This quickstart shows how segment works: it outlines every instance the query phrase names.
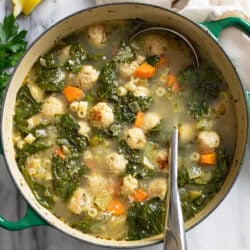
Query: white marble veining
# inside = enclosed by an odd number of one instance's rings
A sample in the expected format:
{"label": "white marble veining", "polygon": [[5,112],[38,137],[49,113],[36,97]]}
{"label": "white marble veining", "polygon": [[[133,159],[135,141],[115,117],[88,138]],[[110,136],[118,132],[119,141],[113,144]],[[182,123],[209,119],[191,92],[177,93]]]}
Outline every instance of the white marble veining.
{"label": "white marble veining", "polygon": [[[229,194],[218,208],[205,220],[187,233],[188,250],[250,250],[250,168],[249,164],[250,160],[250,146],[248,146],[245,161],[238,179]],[[101,250],[102,248],[88,245],[72,238],[50,227],[44,227],[43,226],[15,232],[10,232],[0,228],[0,250]],[[55,22],[68,15],[87,7],[94,6],[95,0],[44,0],[40,6],[28,17],[23,17],[17,18],[21,28],[28,30],[28,41],[30,43],[46,29]],[[3,161],[0,158],[0,212],[6,219],[13,220],[21,218],[25,211],[25,203],[17,191],[11,179]],[[12,6],[9,0],[0,0],[0,20],[12,11]],[[156,246],[144,248],[146,250],[158,250],[162,249],[162,243]],[[224,38],[223,46],[227,47],[227,42]],[[248,72],[244,72],[245,76],[250,74]]]}

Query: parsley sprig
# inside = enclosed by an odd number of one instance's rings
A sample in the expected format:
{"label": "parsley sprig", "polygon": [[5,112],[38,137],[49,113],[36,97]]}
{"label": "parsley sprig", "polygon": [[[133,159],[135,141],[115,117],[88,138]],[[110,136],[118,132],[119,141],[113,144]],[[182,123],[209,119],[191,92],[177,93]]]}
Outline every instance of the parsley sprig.
{"label": "parsley sprig", "polygon": [[6,72],[7,69],[11,67],[15,66],[18,61],[23,54],[26,48],[27,44],[25,40],[26,35],[27,31],[24,30],[20,31],[18,30],[19,28],[17,24],[15,23],[15,19],[13,14],[9,14],[11,15],[5,17],[2,23],[0,23],[0,100],[1,100],[3,93],[4,90],[7,84],[9,77],[9,73]]}

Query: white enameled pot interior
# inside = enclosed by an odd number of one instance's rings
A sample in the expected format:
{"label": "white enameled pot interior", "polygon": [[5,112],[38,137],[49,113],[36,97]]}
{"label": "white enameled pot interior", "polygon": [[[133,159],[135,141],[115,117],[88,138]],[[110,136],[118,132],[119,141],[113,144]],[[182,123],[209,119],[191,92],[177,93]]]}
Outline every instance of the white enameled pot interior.
{"label": "white enameled pot interior", "polygon": [[149,245],[158,242],[162,240],[162,235],[138,241],[113,241],[98,239],[90,235],[84,234],[68,226],[39,204],[34,197],[18,168],[14,158],[14,151],[12,139],[13,117],[16,95],[25,77],[39,56],[43,54],[51,48],[57,40],[65,36],[90,24],[107,20],[118,19],[138,18],[152,22],[156,22],[176,30],[184,34],[201,48],[204,53],[208,55],[222,73],[230,88],[235,105],[238,128],[236,144],[236,151],[232,166],[229,175],[220,191],[204,210],[203,210],[192,219],[186,222],[185,226],[188,230],[203,219],[217,206],[227,193],[235,180],[243,157],[247,140],[247,109],[242,88],[238,77],[231,63],[222,50],[214,40],[208,36],[206,32],[201,30],[199,26],[176,14],[161,8],[148,5],[136,4],[130,4],[118,4],[95,7],[78,13],[63,20],[49,30],[38,39],[30,48],[15,71],[8,89],[3,109],[2,126],[2,138],[5,157],[11,174],[21,192],[28,202],[35,210],[39,214],[49,223],[58,229],[78,239],[94,244],[103,246],[127,248],[128,247],[137,247]]}

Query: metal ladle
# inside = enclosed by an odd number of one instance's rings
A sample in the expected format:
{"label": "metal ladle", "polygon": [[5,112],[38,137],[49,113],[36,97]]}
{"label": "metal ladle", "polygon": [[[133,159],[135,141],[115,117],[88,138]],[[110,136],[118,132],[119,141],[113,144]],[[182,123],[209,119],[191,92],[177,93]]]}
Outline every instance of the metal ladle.
{"label": "metal ladle", "polygon": [[[170,165],[169,171],[168,188],[168,192],[166,200],[166,213],[164,233],[164,243],[163,250],[187,250],[187,246],[186,241],[183,217],[181,205],[178,189],[177,177],[178,171],[177,173],[178,165],[177,167],[178,153],[178,128],[175,128],[172,135],[169,153]],[[179,37],[188,45],[192,52],[194,56],[197,70],[199,70],[199,60],[198,55],[195,49],[190,41],[184,36],[178,32],[174,30],[168,28],[158,27],[151,27],[139,31],[130,38],[130,42],[134,40],[138,36],[144,33],[152,31],[164,31],[169,32]]]}
{"label": "metal ladle", "polygon": [[171,141],[169,153],[170,161],[169,175],[168,188],[168,192],[166,200],[166,214],[164,234],[164,245],[163,250],[187,250],[183,218],[181,204],[179,196],[177,180],[177,171],[178,165],[177,167],[178,153],[178,130],[179,129],[175,128],[172,136]]}
{"label": "metal ladle", "polygon": [[141,30],[132,36],[129,41],[131,42],[133,40],[138,36],[144,33],[152,31],[163,31],[171,33],[179,37],[188,45],[192,52],[194,56],[196,63],[196,67],[198,71],[199,69],[199,60],[198,55],[194,47],[190,41],[185,36],[178,32],[169,28],[159,27],[152,27],[148,28]]}

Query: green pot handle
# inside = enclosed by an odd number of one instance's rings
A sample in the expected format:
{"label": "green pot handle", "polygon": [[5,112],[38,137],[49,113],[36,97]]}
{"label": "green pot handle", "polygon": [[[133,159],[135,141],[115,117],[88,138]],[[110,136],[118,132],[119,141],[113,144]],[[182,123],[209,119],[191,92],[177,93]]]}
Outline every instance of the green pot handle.
{"label": "green pot handle", "polygon": [[27,206],[27,210],[25,215],[21,220],[17,221],[14,222],[5,220],[4,218],[0,216],[0,227],[4,228],[5,229],[13,231],[25,229],[30,227],[44,225],[48,225],[46,221],[44,221],[28,204]]}
{"label": "green pot handle", "polygon": [[246,91],[246,93],[247,99],[246,97],[247,101],[248,107],[250,113],[250,91]]}
{"label": "green pot handle", "polygon": [[[20,230],[35,226],[44,225],[48,225],[48,223],[44,220],[31,208],[29,204],[27,204],[27,209],[26,213],[24,217],[18,221],[13,222],[11,221],[5,220],[0,214],[0,228],[2,228],[13,231],[18,230]],[[0,154],[3,155],[3,151],[1,143],[0,146]]]}
{"label": "green pot handle", "polygon": [[202,27],[209,31],[213,35],[216,40],[218,40],[219,37],[221,32],[226,28],[229,27],[234,27],[239,29],[249,36],[250,36],[250,23],[240,18],[236,17],[229,17],[224,19],[208,22],[203,22],[199,23],[201,27]]}
{"label": "green pot handle", "polygon": [[[199,23],[200,26],[206,30],[217,40],[219,39],[220,34],[225,28],[230,27],[234,27],[239,29],[243,31],[246,35],[250,36],[250,23],[245,20],[242,19],[237,17],[229,17],[224,19],[208,22],[203,22]],[[250,92],[248,91],[246,91],[247,102],[248,104],[248,108],[250,111]]]}

